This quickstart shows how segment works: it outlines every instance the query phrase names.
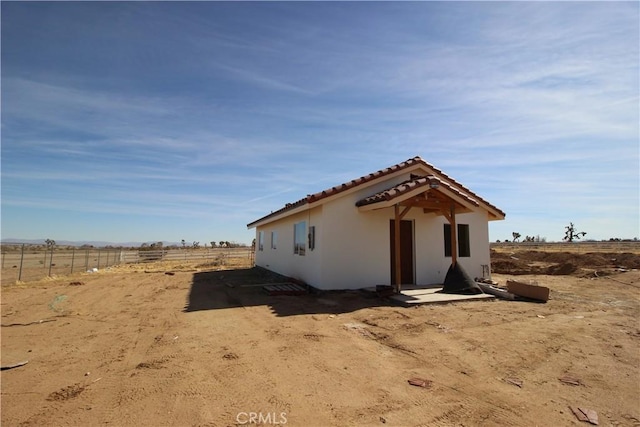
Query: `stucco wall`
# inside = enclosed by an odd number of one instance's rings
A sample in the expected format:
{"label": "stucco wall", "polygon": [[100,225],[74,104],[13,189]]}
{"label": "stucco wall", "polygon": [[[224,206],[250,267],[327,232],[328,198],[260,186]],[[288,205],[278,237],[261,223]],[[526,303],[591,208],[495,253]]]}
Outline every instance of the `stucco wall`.
{"label": "stucco wall", "polygon": [[[264,231],[265,236],[263,250],[256,249],[256,265],[263,267],[275,272],[304,281],[309,284],[319,287],[321,283],[322,263],[322,254],[320,250],[322,246],[322,236],[318,231],[322,230],[322,215],[323,207],[319,206],[312,209],[260,227],[256,228],[256,242],[258,242],[259,231]],[[308,239],[304,240],[307,242],[305,255],[303,256],[294,253],[294,224],[305,220],[307,235],[311,225],[316,226],[316,250],[310,250],[308,246]],[[277,245],[275,250],[271,248],[271,231],[277,232]]]}
{"label": "stucco wall", "polygon": [[[389,220],[394,218],[393,208],[360,212],[355,205],[356,201],[408,178],[408,173],[384,182],[338,198],[321,206],[257,228],[256,232],[265,231],[264,249],[256,252],[256,264],[276,272],[302,280],[315,287],[323,289],[354,289],[390,283],[390,259]],[[418,284],[442,283],[452,259],[444,256],[444,243],[443,226],[446,222],[445,217],[422,213],[422,209],[414,208],[402,219],[414,221],[414,253],[415,279]],[[458,257],[459,262],[472,277],[482,277],[482,264],[489,264],[490,260],[487,213],[480,209],[476,212],[457,215],[457,224],[469,224],[471,257]],[[310,225],[316,225],[316,248],[312,251],[307,247],[306,256],[295,255],[293,249],[294,223],[305,220],[308,232]],[[271,249],[271,231],[278,231],[278,246],[276,250]]]}
{"label": "stucco wall", "polygon": [[[412,209],[417,212],[415,225],[416,265],[416,281],[420,284],[441,284],[451,263],[451,257],[444,257],[444,234],[443,229],[446,219],[442,216],[436,216],[432,214],[426,215],[421,214],[418,210]],[[457,257],[458,261],[471,277],[482,277],[482,264],[490,264],[490,252],[488,238],[488,227],[487,214],[482,211],[456,215],[456,224],[468,224],[470,237],[470,257]]]}

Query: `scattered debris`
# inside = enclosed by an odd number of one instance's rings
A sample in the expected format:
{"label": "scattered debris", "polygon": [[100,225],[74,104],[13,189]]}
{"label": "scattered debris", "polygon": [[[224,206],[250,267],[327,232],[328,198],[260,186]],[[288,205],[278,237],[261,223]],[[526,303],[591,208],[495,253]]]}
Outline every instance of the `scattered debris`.
{"label": "scattered debris", "polygon": [[543,319],[546,317],[543,315],[537,315],[536,317]]}
{"label": "scattered debris", "polygon": [[529,284],[522,282],[511,280],[507,280],[507,291],[515,295],[543,302],[547,302],[549,298],[549,288],[547,287],[540,286],[536,284]]}
{"label": "scattered debris", "polygon": [[163,273],[166,275],[170,275],[171,276],[175,275],[175,272],[170,272],[171,271]]}
{"label": "scattered debris", "polygon": [[283,295],[303,295],[307,293],[307,289],[301,285],[290,283],[284,283],[282,284],[267,285],[263,286],[263,290],[270,296]]}
{"label": "scattered debris", "polygon": [[409,384],[419,387],[428,388],[432,385],[432,381],[425,379],[419,378],[413,377],[415,378],[410,378],[408,381]]}
{"label": "scattered debris", "polygon": [[474,280],[478,283],[488,284],[490,285],[497,286],[499,282],[495,281],[494,281],[488,278],[480,278],[476,277]]}
{"label": "scattered debris", "polygon": [[582,421],[587,422],[593,425],[598,425],[598,416],[596,411],[590,409],[579,407],[573,407],[569,407],[574,414],[578,420]]}
{"label": "scattered debris", "polygon": [[43,323],[56,321],[58,319],[45,319],[47,320],[42,320],[26,323],[17,323],[5,324],[1,324],[0,326],[4,327],[21,326],[27,326],[35,324],[39,324]]}
{"label": "scattered debris", "polygon": [[30,362],[27,360],[28,361],[24,361],[12,364],[7,365],[3,365],[1,366],[1,370],[7,370],[19,367],[26,365],[26,364]]}
{"label": "scattered debris", "polygon": [[560,379],[558,380],[566,384],[568,384],[576,386],[584,385],[581,380],[570,376],[564,376],[557,379]]}
{"label": "scattered debris", "polygon": [[227,360],[234,360],[239,359],[239,356],[236,354],[232,352],[231,352],[224,354],[222,357]]}
{"label": "scattered debris", "polygon": [[71,282],[70,281],[69,286],[81,286],[85,285],[85,283],[80,281],[73,281],[75,282]]}
{"label": "scattered debris", "polygon": [[50,394],[47,398],[47,400],[52,401],[62,401],[70,399],[76,397],[85,390],[86,386],[82,386],[81,384],[74,384],[61,389],[57,391]]}
{"label": "scattered debris", "polygon": [[514,301],[516,298],[516,296],[505,289],[492,284],[488,284],[484,282],[479,282],[476,278],[476,283],[484,293],[488,294],[493,295],[499,298]]}
{"label": "scattered debris", "polygon": [[512,378],[505,378],[504,381],[511,384],[516,386],[520,388],[522,388],[523,384],[523,381],[517,378],[510,377]]}

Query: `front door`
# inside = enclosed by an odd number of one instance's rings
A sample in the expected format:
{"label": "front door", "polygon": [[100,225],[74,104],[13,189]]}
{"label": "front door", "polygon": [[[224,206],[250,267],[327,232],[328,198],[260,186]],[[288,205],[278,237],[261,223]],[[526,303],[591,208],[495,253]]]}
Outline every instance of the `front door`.
{"label": "front door", "polygon": [[[401,265],[401,284],[414,284],[414,260],[413,227],[413,221],[407,220],[400,220],[400,243]],[[395,275],[395,220],[390,220],[390,252],[391,256],[390,260],[391,270],[391,284],[396,284]]]}

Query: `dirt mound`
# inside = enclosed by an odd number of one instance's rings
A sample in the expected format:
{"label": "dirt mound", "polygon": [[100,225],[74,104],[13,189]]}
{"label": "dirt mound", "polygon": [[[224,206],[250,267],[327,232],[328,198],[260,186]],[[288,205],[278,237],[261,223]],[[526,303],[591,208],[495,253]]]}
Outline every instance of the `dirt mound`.
{"label": "dirt mound", "polygon": [[578,267],[574,264],[570,262],[565,262],[558,265],[548,267],[545,274],[556,275],[568,275],[573,273],[577,271]]}
{"label": "dirt mound", "polygon": [[610,274],[617,271],[621,268],[626,269],[640,269],[640,255],[629,253],[582,253],[534,251],[530,250],[507,253],[491,250],[492,272],[502,274],[534,274],[571,275],[582,276],[591,274],[595,271],[605,274]]}
{"label": "dirt mound", "polygon": [[527,263],[519,261],[506,259],[497,259],[492,262],[491,268],[494,273],[505,274],[530,274],[532,269]]}

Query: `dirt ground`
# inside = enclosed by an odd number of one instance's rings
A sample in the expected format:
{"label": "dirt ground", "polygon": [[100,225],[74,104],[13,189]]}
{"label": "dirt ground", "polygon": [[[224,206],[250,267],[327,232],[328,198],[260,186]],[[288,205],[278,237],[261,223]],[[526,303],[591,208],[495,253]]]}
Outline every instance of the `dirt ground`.
{"label": "dirt ground", "polygon": [[[323,293],[298,296],[268,296],[259,285],[282,279],[250,267],[165,264],[120,267],[92,274],[81,274],[2,288],[2,366],[27,360],[29,364],[1,372],[1,425],[226,426],[251,424],[251,419],[264,425],[321,426],[337,425],[448,426],[583,426],[569,410],[570,405],[596,410],[601,425],[640,426],[640,270],[621,272],[610,256],[606,266],[581,267],[568,275],[492,275],[502,285],[508,277],[535,281],[551,288],[551,300],[545,304],[491,300],[403,308],[362,292]],[[412,386],[406,381],[414,376],[432,381],[427,388]],[[566,384],[558,379],[567,375],[579,381],[579,385]]]}

